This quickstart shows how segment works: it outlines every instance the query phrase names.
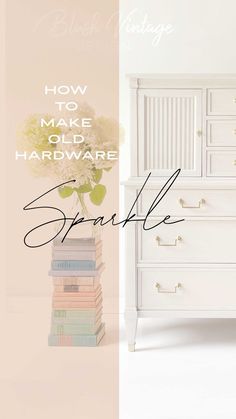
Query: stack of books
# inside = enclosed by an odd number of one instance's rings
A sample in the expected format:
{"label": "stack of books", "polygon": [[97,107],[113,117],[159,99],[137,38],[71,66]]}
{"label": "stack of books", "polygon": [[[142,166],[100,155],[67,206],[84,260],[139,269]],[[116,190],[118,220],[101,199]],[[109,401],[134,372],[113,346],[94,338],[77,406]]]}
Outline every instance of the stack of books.
{"label": "stack of books", "polygon": [[81,239],[68,238],[62,243],[58,240],[54,240],[52,248],[52,260],[50,274],[53,280],[53,292],[51,329],[48,341],[50,346],[97,346],[105,333],[104,323],[102,323],[102,290],[100,280],[101,273],[104,268],[102,261],[102,241],[95,238],[79,238]]}

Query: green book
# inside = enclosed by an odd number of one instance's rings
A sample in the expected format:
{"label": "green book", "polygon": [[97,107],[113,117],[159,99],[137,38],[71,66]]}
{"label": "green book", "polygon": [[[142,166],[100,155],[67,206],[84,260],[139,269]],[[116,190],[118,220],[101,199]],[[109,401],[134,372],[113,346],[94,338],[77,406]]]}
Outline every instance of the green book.
{"label": "green book", "polygon": [[57,325],[71,324],[80,325],[85,325],[83,324],[90,325],[95,325],[100,318],[101,320],[102,314],[102,309],[99,309],[101,310],[96,313],[95,313],[91,316],[85,315],[78,317],[79,316],[61,317],[55,317],[52,313],[51,319],[51,323]]}
{"label": "green book", "polygon": [[61,321],[62,319],[64,320],[68,320],[69,324],[71,319],[87,319],[89,318],[94,320],[98,315],[98,313],[101,313],[102,307],[100,304],[98,307],[94,308],[73,309],[68,309],[70,310],[64,309],[53,309],[52,312],[52,320],[57,320]]}
{"label": "green book", "polygon": [[87,335],[92,334],[96,334],[97,331],[101,325],[101,318],[94,324],[85,324],[87,323],[81,324],[56,324],[52,323],[51,326],[51,335],[82,335],[86,334]]}

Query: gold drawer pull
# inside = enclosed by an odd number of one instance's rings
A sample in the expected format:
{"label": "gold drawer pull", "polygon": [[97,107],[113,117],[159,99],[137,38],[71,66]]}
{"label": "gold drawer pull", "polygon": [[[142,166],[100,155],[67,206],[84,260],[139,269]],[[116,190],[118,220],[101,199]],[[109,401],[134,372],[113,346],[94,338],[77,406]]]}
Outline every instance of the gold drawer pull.
{"label": "gold drawer pull", "polygon": [[176,294],[178,290],[180,290],[182,288],[182,284],[180,283],[176,284],[174,288],[174,290],[162,289],[161,290],[161,285],[158,283],[156,283],[157,292],[160,293],[172,294]]}
{"label": "gold drawer pull", "polygon": [[233,129],[233,134],[236,135],[236,129]]}
{"label": "gold drawer pull", "polygon": [[177,246],[178,241],[180,241],[183,239],[179,236],[175,239],[174,243],[161,243],[161,240],[159,236],[156,236],[156,241],[158,242],[158,246]]}
{"label": "gold drawer pull", "polygon": [[205,199],[201,199],[198,203],[198,205],[194,206],[189,206],[185,204],[183,199],[181,197],[179,200],[179,204],[180,204],[182,208],[189,209],[197,209],[202,207],[200,206],[202,206],[206,203]]}
{"label": "gold drawer pull", "polygon": [[233,165],[236,165],[236,160],[234,160],[233,163]]}
{"label": "gold drawer pull", "polygon": [[236,105],[236,97],[233,98],[233,103],[235,103]]}

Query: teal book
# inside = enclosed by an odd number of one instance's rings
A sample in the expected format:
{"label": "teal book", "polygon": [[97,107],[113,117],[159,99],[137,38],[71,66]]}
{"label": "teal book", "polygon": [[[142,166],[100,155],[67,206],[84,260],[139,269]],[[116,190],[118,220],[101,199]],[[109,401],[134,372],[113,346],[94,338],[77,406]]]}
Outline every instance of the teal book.
{"label": "teal book", "polygon": [[101,319],[100,319],[94,324],[86,324],[84,321],[84,324],[58,324],[52,323],[51,328],[51,335],[89,335],[96,334],[97,331],[101,325]]}
{"label": "teal book", "polygon": [[96,268],[96,261],[90,260],[53,260],[51,266],[52,270],[60,270],[65,271],[69,270],[73,271],[80,270],[95,270]]}
{"label": "teal book", "polygon": [[48,345],[51,346],[75,346],[94,347],[98,345],[105,333],[105,324],[103,323],[100,327],[96,334],[80,335],[54,335],[50,334],[48,338]]}

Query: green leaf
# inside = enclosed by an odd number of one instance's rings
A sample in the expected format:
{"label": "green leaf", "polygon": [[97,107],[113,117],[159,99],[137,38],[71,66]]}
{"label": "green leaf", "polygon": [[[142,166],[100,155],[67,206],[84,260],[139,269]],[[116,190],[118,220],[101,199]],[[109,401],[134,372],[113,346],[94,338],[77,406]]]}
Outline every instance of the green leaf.
{"label": "green leaf", "polygon": [[89,184],[85,184],[80,186],[79,188],[75,188],[75,189],[78,194],[83,193],[87,193],[91,191],[92,191],[92,187],[90,183]]}
{"label": "green leaf", "polygon": [[102,169],[94,169],[94,173],[93,178],[94,181],[97,185],[99,183],[102,177]]}
{"label": "green leaf", "polygon": [[102,202],[106,194],[106,187],[103,185],[95,185],[94,189],[90,192],[89,196],[92,203],[96,205],[100,205]]}
{"label": "green leaf", "polygon": [[59,194],[62,198],[66,198],[72,195],[74,191],[74,189],[68,186],[65,186],[58,189]]}

